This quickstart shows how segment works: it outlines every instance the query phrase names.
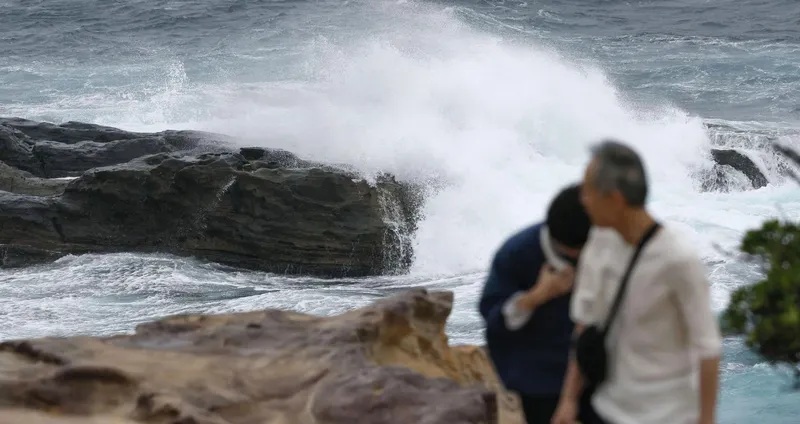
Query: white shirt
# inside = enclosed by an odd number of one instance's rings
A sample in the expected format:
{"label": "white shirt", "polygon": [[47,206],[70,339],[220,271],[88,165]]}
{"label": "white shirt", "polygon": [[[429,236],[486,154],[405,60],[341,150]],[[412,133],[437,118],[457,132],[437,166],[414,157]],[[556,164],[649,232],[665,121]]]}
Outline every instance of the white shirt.
{"label": "white shirt", "polygon": [[[592,402],[601,416],[617,424],[695,424],[699,416],[699,388],[698,371],[699,359],[719,355],[721,350],[721,338],[717,320],[711,309],[709,284],[705,268],[698,255],[669,226],[663,225],[644,247],[632,271],[624,297],[606,340],[609,364],[607,380],[597,389]],[[624,272],[635,249],[611,229],[593,228],[579,261],[574,291],[571,302],[571,318],[577,323],[586,324],[604,323]]]}

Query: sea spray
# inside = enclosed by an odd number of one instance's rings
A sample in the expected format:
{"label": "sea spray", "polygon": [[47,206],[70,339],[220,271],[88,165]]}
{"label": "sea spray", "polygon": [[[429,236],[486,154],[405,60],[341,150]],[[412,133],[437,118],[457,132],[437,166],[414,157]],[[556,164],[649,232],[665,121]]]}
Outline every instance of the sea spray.
{"label": "sea spray", "polygon": [[[632,109],[599,69],[577,66],[552,51],[536,45],[507,42],[464,26],[449,12],[411,14],[401,4],[390,10],[384,3],[371,19],[383,20],[382,32],[371,37],[315,40],[305,54],[313,71],[305,84],[266,84],[248,89],[244,103],[236,103],[236,95],[219,107],[234,117],[208,122],[204,128],[241,137],[243,144],[285,148],[307,159],[350,163],[366,174],[389,172],[410,183],[438,180],[444,187],[425,199],[423,217],[415,236],[415,273],[468,273],[485,268],[491,252],[508,233],[541,217],[549,199],[561,186],[579,179],[591,144],[610,136],[632,144],[644,155],[653,183],[654,197],[697,195],[689,169],[711,165],[706,154],[710,143],[700,119],[657,104],[650,109]],[[414,32],[404,29],[411,21]]]}

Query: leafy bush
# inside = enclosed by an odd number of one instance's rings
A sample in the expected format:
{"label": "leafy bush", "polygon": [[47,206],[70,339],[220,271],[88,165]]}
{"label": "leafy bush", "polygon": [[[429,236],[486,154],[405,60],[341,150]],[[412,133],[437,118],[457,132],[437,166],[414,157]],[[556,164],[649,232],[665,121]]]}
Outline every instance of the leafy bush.
{"label": "leafy bush", "polygon": [[[751,255],[762,263],[766,271],[766,278],[753,285],[743,286],[732,293],[730,303],[724,312],[722,319],[727,331],[745,335],[747,345],[770,361],[787,363],[795,365],[800,364],[800,224],[773,219],[766,222],[758,229],[748,231],[743,239],[740,247],[743,252]],[[786,148],[777,146],[777,149],[800,166],[800,155]],[[797,175],[791,174],[799,182]]]}

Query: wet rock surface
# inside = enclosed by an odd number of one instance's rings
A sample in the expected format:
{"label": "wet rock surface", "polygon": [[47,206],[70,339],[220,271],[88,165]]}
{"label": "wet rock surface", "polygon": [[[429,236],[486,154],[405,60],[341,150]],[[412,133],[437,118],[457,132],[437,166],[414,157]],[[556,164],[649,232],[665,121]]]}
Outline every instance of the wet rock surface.
{"label": "wet rock surface", "polygon": [[[238,267],[281,273],[336,277],[359,276],[403,272],[412,262],[411,236],[415,229],[419,199],[412,187],[381,174],[373,184],[345,167],[305,161],[284,150],[252,147],[238,149],[226,144],[208,144],[212,138],[204,133],[168,131],[156,134],[130,133],[112,128],[76,123],[57,125],[0,118],[0,142],[5,143],[0,156],[0,266],[22,266],[73,253],[134,251],[170,253],[193,256]],[[75,178],[71,180],[47,178],[56,175]]]}

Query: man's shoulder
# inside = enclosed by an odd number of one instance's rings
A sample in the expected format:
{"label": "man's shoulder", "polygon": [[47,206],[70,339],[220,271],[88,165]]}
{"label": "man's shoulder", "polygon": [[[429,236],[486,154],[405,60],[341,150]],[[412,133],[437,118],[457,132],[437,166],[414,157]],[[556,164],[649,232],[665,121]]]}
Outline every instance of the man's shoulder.
{"label": "man's shoulder", "polygon": [[539,248],[539,236],[542,229],[543,223],[536,223],[518,230],[507,238],[500,246],[495,253],[495,258],[511,258],[524,253],[533,248]]}
{"label": "man's shoulder", "polygon": [[[621,247],[619,235],[612,229],[608,228],[591,226],[586,242],[581,250],[580,258],[578,264],[577,277],[581,284],[575,284],[582,287],[591,284],[599,283],[599,279],[595,278],[600,270],[613,262],[613,255],[618,254]],[[582,283],[585,279],[589,283]]]}
{"label": "man's shoulder", "polygon": [[679,280],[693,284],[698,283],[706,284],[707,278],[707,269],[697,245],[697,240],[688,232],[675,225],[662,225],[662,232],[658,238],[654,238],[654,247],[648,254],[649,259],[647,266],[652,273],[659,276],[658,281],[662,281],[674,286],[675,281]]}
{"label": "man's shoulder", "polygon": [[610,228],[592,226],[590,229],[586,242],[582,251],[581,256],[593,256],[597,254],[616,251],[625,244],[617,232]]}
{"label": "man's shoulder", "polygon": [[663,235],[657,239],[658,244],[657,251],[658,256],[667,264],[678,266],[682,264],[701,262],[701,256],[695,242],[689,234],[672,225],[662,225]]}
{"label": "man's shoulder", "polygon": [[[702,264],[701,256],[697,250],[695,241],[686,233],[673,225],[663,223],[660,232],[645,247],[644,255],[648,256],[651,269],[664,267],[673,268],[689,265]],[[582,263],[585,267],[592,264],[592,268],[620,262],[620,252],[633,250],[614,229],[602,227],[592,227],[585,245],[581,253]]]}
{"label": "man's shoulder", "polygon": [[589,232],[587,242],[595,244],[600,243],[618,243],[621,239],[617,232],[611,228],[592,226]]}

